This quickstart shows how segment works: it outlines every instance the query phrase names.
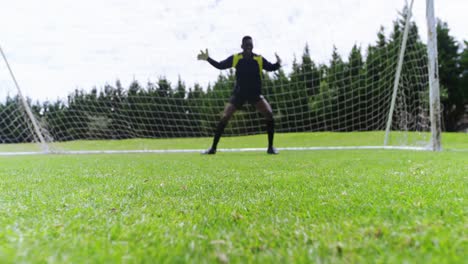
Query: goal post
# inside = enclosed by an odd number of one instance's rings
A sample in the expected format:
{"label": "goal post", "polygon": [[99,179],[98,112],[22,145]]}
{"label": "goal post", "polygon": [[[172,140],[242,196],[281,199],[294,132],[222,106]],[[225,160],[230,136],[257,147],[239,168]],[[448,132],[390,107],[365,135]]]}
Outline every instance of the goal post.
{"label": "goal post", "polygon": [[[434,0],[426,0],[426,15],[428,39],[427,43],[428,63],[429,93],[431,130],[430,149],[434,151],[441,151],[441,129],[440,106],[439,81],[438,76],[437,42],[436,21],[434,11]],[[388,138],[389,136],[397,92],[401,74],[402,65],[406,47],[406,43],[408,36],[409,27],[414,0],[411,0],[409,10],[407,14],[403,37],[398,62],[397,71],[395,77],[391,104],[387,121],[384,143],[386,147],[388,144]]]}
{"label": "goal post", "polygon": [[[14,118],[16,120],[22,120],[24,124],[22,124],[23,128],[19,127],[19,128],[12,127],[12,123],[2,123],[6,120],[0,120],[0,125],[4,127],[2,130],[3,134],[1,138],[3,142],[0,143],[25,143],[30,141],[34,142],[38,142],[41,148],[41,152],[49,153],[49,147],[43,135],[43,132],[31,110],[30,106],[27,101],[22,92],[15,76],[12,70],[5,54],[1,46],[0,47],[0,52],[7,70],[15,89],[14,94],[16,91],[16,98],[12,99],[18,99],[16,106],[18,107],[12,115],[21,116],[23,115],[24,119],[18,118],[20,119]],[[24,129],[24,127],[28,127],[32,137],[27,139],[11,138],[5,138],[5,134],[11,134],[6,130],[11,130]],[[3,119],[3,115],[8,109],[7,104],[2,110],[2,116],[0,119]],[[4,88],[6,91],[6,85]]]}
{"label": "goal post", "polygon": [[441,151],[441,115],[440,98],[438,57],[436,23],[434,7],[434,0],[426,0],[426,8],[428,43],[427,47],[428,51],[428,64],[429,80],[430,102],[431,130],[431,149],[434,151]]}
{"label": "goal post", "polygon": [[[421,14],[414,11],[415,1],[411,0],[394,19],[393,24],[375,24],[376,37],[373,41],[362,43],[357,40],[346,52],[330,44],[331,54],[325,59],[313,58],[318,46],[304,44],[303,54],[277,72],[273,73],[264,72],[262,79],[262,93],[273,108],[276,133],[310,133],[323,134],[330,140],[322,141],[305,140],[299,146],[281,142],[281,137],[276,137],[275,145],[281,150],[352,149],[384,149],[441,150],[441,126],[437,50],[437,34],[433,0],[426,0],[426,23],[417,23],[415,16]],[[71,91],[67,97],[52,101],[40,102],[22,91],[7,59],[7,54],[0,48],[2,63],[0,63],[0,153],[83,153],[102,152],[106,153],[127,152],[197,152],[197,149],[171,149],[145,140],[159,139],[205,138],[208,146],[235,83],[235,70],[223,71],[207,85],[187,84],[181,79],[172,82],[164,77],[144,83],[135,80],[127,88],[119,81],[99,88]],[[235,113],[225,130],[224,137],[242,136],[265,134],[265,119],[249,104]],[[127,150],[105,142],[141,138],[141,142]],[[219,146],[223,151],[256,151],[266,144],[266,136],[260,144],[224,150],[222,140]],[[212,67],[205,62],[194,61],[201,67]],[[320,41],[334,44],[336,40],[324,41],[327,36],[321,36]],[[231,54],[211,54],[218,59]],[[274,57],[266,55],[265,58],[274,61]]]}

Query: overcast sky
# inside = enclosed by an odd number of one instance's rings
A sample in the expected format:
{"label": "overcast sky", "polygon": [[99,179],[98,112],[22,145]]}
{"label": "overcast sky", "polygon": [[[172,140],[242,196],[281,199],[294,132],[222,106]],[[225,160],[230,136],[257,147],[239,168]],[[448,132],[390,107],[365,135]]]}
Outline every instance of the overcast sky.
{"label": "overcast sky", "polygon": [[[6,55],[22,89],[27,96],[41,100],[62,98],[75,89],[88,89],[114,83],[119,78],[126,88],[134,78],[144,85],[149,81],[156,81],[159,76],[166,76],[172,83],[176,82],[179,74],[190,88],[196,82],[204,85],[215,80],[219,72],[205,62],[197,61],[196,56],[200,49],[208,48],[211,56],[219,61],[240,50],[240,39],[246,34],[254,37],[254,51],[273,61],[275,51],[283,58],[286,71],[290,68],[293,55],[301,56],[305,43],[309,44],[312,57],[316,62],[325,62],[329,60],[333,44],[337,46],[339,52],[346,56],[354,43],[364,47],[376,41],[376,34],[382,24],[388,31],[404,4],[405,0],[217,0],[196,1],[188,0],[0,0],[0,44]],[[435,0],[436,16],[447,22],[452,34],[459,41],[468,39],[467,0]],[[415,0],[414,15],[420,27],[420,32],[425,32],[425,0]],[[0,59],[0,96],[4,97],[4,92],[14,88],[8,79],[4,62]]]}

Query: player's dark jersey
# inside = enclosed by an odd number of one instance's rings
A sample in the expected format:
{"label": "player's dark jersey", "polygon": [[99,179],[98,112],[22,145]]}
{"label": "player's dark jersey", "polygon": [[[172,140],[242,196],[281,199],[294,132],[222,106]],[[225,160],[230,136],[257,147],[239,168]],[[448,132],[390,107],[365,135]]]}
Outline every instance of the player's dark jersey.
{"label": "player's dark jersey", "polygon": [[233,93],[235,95],[239,95],[246,98],[259,96],[261,93],[261,88],[262,70],[273,71],[277,70],[281,67],[278,63],[272,64],[260,55],[254,54],[250,57],[246,57],[241,53],[233,55],[222,61],[218,62],[208,57],[208,62],[216,68],[221,70],[231,68],[231,67],[236,69],[236,82]]}

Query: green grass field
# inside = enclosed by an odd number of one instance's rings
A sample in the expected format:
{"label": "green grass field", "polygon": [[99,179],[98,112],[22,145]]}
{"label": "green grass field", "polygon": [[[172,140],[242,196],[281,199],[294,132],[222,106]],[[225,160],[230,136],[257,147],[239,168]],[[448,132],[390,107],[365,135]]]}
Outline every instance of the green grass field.
{"label": "green grass field", "polygon": [[[4,263],[271,263],[466,263],[468,248],[467,219],[468,134],[443,134],[444,152],[383,150],[301,151],[284,151],[278,156],[269,156],[262,152],[220,153],[214,156],[205,156],[194,153],[168,154],[54,155],[0,156],[0,261]],[[110,149],[133,149],[139,145],[155,144],[164,148],[206,148],[211,139],[185,139],[181,140],[136,140],[100,142],[100,148],[108,144]],[[278,146],[299,146],[313,142],[327,142],[332,136],[343,137],[346,142],[358,142],[372,138],[362,139],[362,134],[340,134],[315,133],[277,135]],[[261,147],[266,143],[265,135],[251,137],[223,138],[220,147]],[[70,143],[94,149],[92,142]]]}

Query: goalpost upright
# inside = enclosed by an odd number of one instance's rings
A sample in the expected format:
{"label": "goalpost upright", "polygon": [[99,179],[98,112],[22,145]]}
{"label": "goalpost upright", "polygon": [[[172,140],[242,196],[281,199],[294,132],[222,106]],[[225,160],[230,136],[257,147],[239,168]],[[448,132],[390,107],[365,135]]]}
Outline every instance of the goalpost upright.
{"label": "goalpost upright", "polygon": [[426,0],[426,12],[428,40],[427,48],[428,52],[429,89],[430,105],[431,127],[431,149],[434,151],[441,151],[441,131],[440,100],[438,62],[437,39],[436,23],[434,8],[434,0]]}
{"label": "goalpost upright", "polygon": [[16,89],[22,105],[33,127],[33,130],[34,134],[38,139],[40,143],[43,152],[48,152],[49,148],[47,143],[41,131],[40,127],[35,118],[29,106],[25,97],[24,97],[19,85],[13,72],[9,64],[5,54],[1,46],[0,47],[0,52],[2,56],[6,66],[12,79]]}

